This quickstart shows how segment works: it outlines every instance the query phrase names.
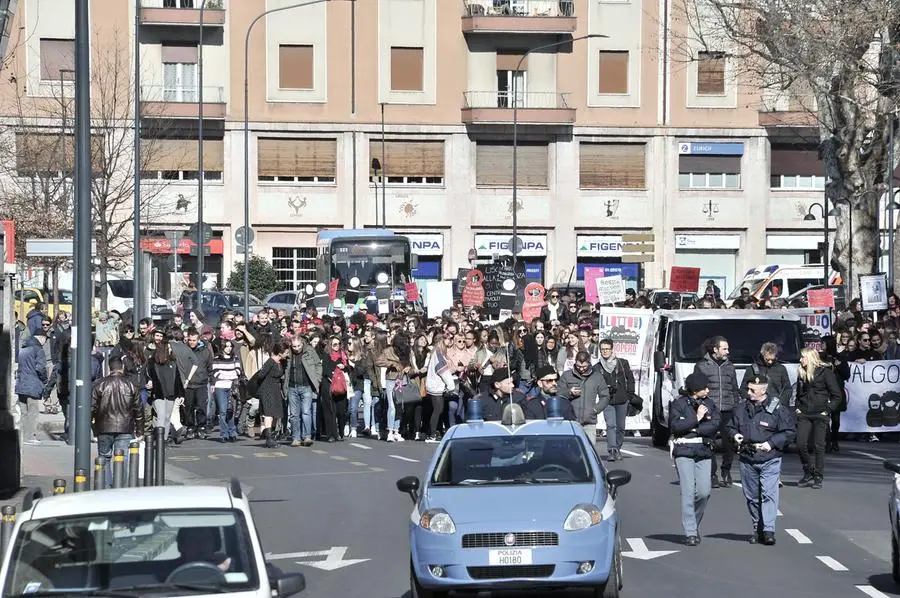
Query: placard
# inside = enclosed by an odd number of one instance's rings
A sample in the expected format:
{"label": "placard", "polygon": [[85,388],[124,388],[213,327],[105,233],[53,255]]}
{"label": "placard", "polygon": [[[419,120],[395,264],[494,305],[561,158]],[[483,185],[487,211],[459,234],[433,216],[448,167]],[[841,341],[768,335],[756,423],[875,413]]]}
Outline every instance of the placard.
{"label": "placard", "polygon": [[800,317],[802,339],[805,347],[814,349],[820,352],[824,350],[824,346],[823,337],[832,335],[832,324],[833,318],[831,309],[813,308],[800,308],[787,310],[796,314]]}
{"label": "placard", "polygon": [[900,432],[900,359],[889,361],[873,361],[850,364],[850,377],[845,386],[847,397],[847,411],[841,414],[841,431],[847,433],[873,433]]}
{"label": "placard", "polygon": [[609,277],[601,277],[596,279],[596,287],[598,299],[597,302],[603,305],[610,305],[626,300],[625,288],[621,276],[611,276]]}
{"label": "placard", "polygon": [[515,282],[515,302],[511,309],[513,313],[520,313],[524,304],[524,290],[526,286],[525,263],[519,260],[514,271],[509,261],[481,265],[481,270],[484,274],[484,314],[494,316],[500,316],[500,312],[505,306],[501,305],[501,295],[504,281],[510,279]]}
{"label": "placard", "polygon": [[443,311],[452,308],[454,299],[453,295],[454,287],[454,281],[426,281],[425,286],[425,294],[427,298],[427,318],[434,318],[441,317]]}
{"label": "placard", "polygon": [[677,266],[673,266],[670,271],[669,284],[668,289],[672,291],[678,292],[697,293],[699,289],[701,270],[700,268]]}
{"label": "placard", "polygon": [[541,311],[544,305],[544,300],[545,288],[540,283],[532,282],[525,287],[524,296],[524,302],[522,310],[523,320],[528,323],[535,319],[540,317]]}
{"label": "placard", "polygon": [[417,283],[413,282],[405,283],[406,298],[408,302],[414,302],[419,300],[419,291]]}
{"label": "placard", "polygon": [[886,310],[888,306],[887,297],[887,288],[886,275],[882,273],[870,275],[859,275],[859,281],[860,293],[862,304],[863,311],[875,311]]}
{"label": "placard", "polygon": [[462,291],[462,302],[465,307],[480,307],[484,305],[485,299],[485,291],[484,286],[485,276],[479,269],[472,269],[467,272],[465,285]]}
{"label": "placard", "polygon": [[834,288],[825,288],[823,289],[809,289],[807,292],[808,306],[811,308],[826,308],[835,309],[834,292]]}
{"label": "placard", "polygon": [[[612,339],[615,355],[628,361],[635,379],[635,392],[637,392],[641,382],[641,376],[645,375],[642,369],[642,357],[651,323],[652,311],[643,309],[608,307],[600,307],[598,323],[601,339]],[[645,430],[650,428],[651,402],[645,399],[642,412],[626,419],[626,430]],[[605,429],[605,421],[603,417],[598,417],[598,428]]]}
{"label": "placard", "polygon": [[339,283],[339,279],[332,279],[329,284],[328,289],[328,295],[329,301],[333,302],[337,297]]}

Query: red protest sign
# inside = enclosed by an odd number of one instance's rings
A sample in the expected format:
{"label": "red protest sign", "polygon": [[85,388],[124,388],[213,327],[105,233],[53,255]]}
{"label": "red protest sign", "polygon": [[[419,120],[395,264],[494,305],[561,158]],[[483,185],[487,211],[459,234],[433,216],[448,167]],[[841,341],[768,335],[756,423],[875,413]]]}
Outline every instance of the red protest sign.
{"label": "red protest sign", "polygon": [[338,290],[339,281],[338,279],[334,279],[330,281],[328,289],[328,295],[329,301],[333,301],[336,299]]}
{"label": "red protest sign", "polygon": [[523,320],[530,323],[534,319],[540,317],[541,310],[544,305],[544,299],[545,289],[540,283],[532,282],[525,287],[524,303],[522,311]]}
{"label": "red protest sign", "polygon": [[485,291],[483,285],[484,279],[484,275],[479,269],[472,269],[467,272],[464,289],[462,291],[462,301],[464,306],[483,306],[485,298]]}
{"label": "red protest sign", "polygon": [[408,302],[416,302],[419,298],[419,290],[416,282],[410,282],[405,284],[406,298]]}
{"label": "red protest sign", "polygon": [[701,271],[700,268],[672,266],[669,279],[669,290],[679,292],[697,293],[699,289],[699,284]]}
{"label": "red protest sign", "polygon": [[807,291],[808,305],[811,308],[835,308],[834,295],[834,289],[830,288],[825,288],[823,289],[811,289]]}

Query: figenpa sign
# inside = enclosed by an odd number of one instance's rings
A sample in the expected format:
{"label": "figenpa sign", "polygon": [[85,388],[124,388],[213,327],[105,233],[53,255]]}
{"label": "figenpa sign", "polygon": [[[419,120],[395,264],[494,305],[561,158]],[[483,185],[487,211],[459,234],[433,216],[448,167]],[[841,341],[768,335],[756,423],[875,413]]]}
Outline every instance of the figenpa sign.
{"label": "figenpa sign", "polygon": [[[511,235],[482,234],[475,234],[475,247],[479,256],[484,257],[489,257],[495,254],[500,255],[512,255],[512,248],[510,243]],[[542,257],[547,255],[547,235],[531,235],[517,235],[521,243],[518,255],[525,257]]]}
{"label": "figenpa sign", "polygon": [[443,245],[443,235],[439,233],[433,233],[429,234],[404,234],[410,239],[411,247],[413,253],[421,256],[425,255],[430,256],[440,256],[444,254]]}
{"label": "figenpa sign", "polygon": [[576,250],[577,257],[600,258],[618,258],[622,256],[623,250],[623,243],[620,235],[579,235],[577,238],[577,246]]}

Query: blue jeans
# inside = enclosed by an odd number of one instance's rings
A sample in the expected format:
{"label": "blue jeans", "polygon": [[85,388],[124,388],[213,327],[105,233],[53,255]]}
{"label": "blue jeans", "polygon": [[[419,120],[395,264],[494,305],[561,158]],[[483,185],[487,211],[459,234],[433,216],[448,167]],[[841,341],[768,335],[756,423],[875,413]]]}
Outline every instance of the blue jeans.
{"label": "blue jeans", "polygon": [[364,429],[370,429],[372,421],[372,407],[373,403],[371,389],[371,380],[367,378],[363,380],[363,388],[355,391],[354,395],[351,399],[349,408],[350,412],[350,423],[351,429],[357,429],[359,425],[359,411],[361,406],[363,417]]}
{"label": "blue jeans", "polygon": [[766,462],[757,464],[740,461],[739,466],[743,493],[745,497],[753,526],[753,533],[775,531],[779,498],[779,488],[778,484],[782,460],[780,456]]}
{"label": "blue jeans", "polygon": [[396,383],[396,380],[386,380],[385,391],[386,399],[388,403],[387,408],[387,420],[386,427],[388,431],[399,431],[401,424],[393,398],[393,394]]}
{"label": "blue jeans", "polygon": [[701,521],[711,493],[711,459],[704,459],[697,461],[688,457],[677,457],[675,463],[680,480],[681,502],[681,515],[683,528],[685,536],[699,536],[698,527]]}
{"label": "blue jeans", "polygon": [[603,412],[604,419],[606,423],[607,437],[607,450],[612,452],[612,449],[620,450],[623,444],[627,411],[627,403],[617,405],[608,405]]}
{"label": "blue jeans", "polygon": [[103,459],[105,487],[111,487],[113,478],[111,462],[115,451],[120,449],[124,451],[125,457],[123,481],[124,487],[127,487],[128,482],[127,478],[128,474],[128,452],[130,443],[135,440],[133,434],[98,434],[98,455]]}
{"label": "blue jeans", "polygon": [[215,401],[218,412],[218,418],[221,438],[237,437],[237,431],[234,419],[234,411],[228,409],[231,396],[231,388],[215,388]]}
{"label": "blue jeans", "polygon": [[292,387],[288,388],[287,396],[288,400],[288,416],[291,429],[292,440],[314,439],[315,433],[316,411],[316,395],[310,386]]}
{"label": "blue jeans", "polygon": [[212,391],[216,389],[207,387],[207,396],[206,405],[205,409],[207,426],[211,426],[211,422],[214,421],[215,412],[216,406],[216,402],[215,395]]}

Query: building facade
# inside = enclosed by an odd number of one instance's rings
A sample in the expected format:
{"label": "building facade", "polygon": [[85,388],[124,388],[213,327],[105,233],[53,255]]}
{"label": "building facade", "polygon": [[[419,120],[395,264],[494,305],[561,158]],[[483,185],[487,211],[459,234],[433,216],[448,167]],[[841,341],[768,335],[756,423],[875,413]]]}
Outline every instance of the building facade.
{"label": "building facade", "polygon": [[[214,229],[205,268],[220,284],[243,253],[234,236],[244,219],[244,192],[248,191],[253,252],[271,261],[287,287],[296,288],[315,278],[315,233],[323,228],[385,226],[410,236],[420,257],[420,278],[453,278],[473,249],[481,256],[508,253],[515,209],[527,275],[548,285],[582,278],[584,267],[605,265],[619,270],[637,286],[664,287],[671,266],[695,266],[727,292],[757,263],[816,263],[823,242],[822,214],[810,206],[822,201],[823,169],[816,152],[816,131],[794,94],[764,95],[746,81],[724,47],[713,50],[694,43],[669,2],[645,0],[409,0],[333,1],[277,11],[250,24],[265,11],[296,4],[296,0],[206,0],[201,39],[199,0],[140,0],[142,139],[156,150],[142,167],[144,187],[163,186],[158,199],[163,208],[148,224],[142,248],[153,255],[159,277],[175,266],[190,270],[194,259],[188,254],[178,265],[162,258],[173,252],[189,253],[191,242],[180,237],[197,218],[200,160],[196,142],[202,112],[204,221]],[[54,95],[54,87],[72,85],[59,75],[72,67],[74,11],[69,0],[22,0],[16,18],[25,35],[10,41],[10,70],[20,69],[30,95]],[[134,1],[93,0],[92,22],[96,46],[117,30],[133,44]],[[621,264],[628,234],[652,235],[652,261]],[[514,128],[516,133],[517,205],[512,205]],[[248,104],[244,104],[246,51]],[[250,134],[243,136],[246,107]]]}

